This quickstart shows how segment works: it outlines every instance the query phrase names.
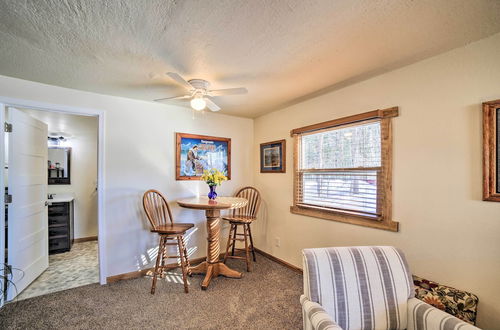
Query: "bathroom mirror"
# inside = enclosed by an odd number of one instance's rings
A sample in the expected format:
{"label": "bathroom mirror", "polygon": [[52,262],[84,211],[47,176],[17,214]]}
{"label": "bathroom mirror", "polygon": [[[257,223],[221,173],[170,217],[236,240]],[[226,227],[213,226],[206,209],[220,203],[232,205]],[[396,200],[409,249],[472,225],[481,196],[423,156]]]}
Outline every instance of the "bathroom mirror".
{"label": "bathroom mirror", "polygon": [[71,174],[70,170],[71,148],[69,147],[48,147],[48,184],[70,184],[70,174]]}

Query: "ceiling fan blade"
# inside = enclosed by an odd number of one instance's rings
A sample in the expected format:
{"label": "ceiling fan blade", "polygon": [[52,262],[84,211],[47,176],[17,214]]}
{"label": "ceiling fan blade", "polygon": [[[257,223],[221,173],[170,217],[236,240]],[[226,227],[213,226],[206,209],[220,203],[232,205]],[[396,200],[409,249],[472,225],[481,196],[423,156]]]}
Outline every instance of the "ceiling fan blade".
{"label": "ceiling fan blade", "polygon": [[191,95],[182,95],[184,96],[179,96],[171,97],[156,99],[154,101],[158,102],[172,100],[180,100],[187,99],[191,98]]}
{"label": "ceiling fan blade", "polygon": [[210,110],[215,112],[221,110],[221,108],[210,99],[208,98],[204,98],[205,101],[207,106]]}
{"label": "ceiling fan blade", "polygon": [[187,108],[191,109],[190,103],[185,101],[186,100],[166,100],[164,101],[158,101],[158,103],[163,104],[170,106],[175,106]]}
{"label": "ceiling fan blade", "polygon": [[166,75],[167,75],[172,79],[176,81],[176,82],[180,84],[184,87],[189,90],[193,90],[193,86],[182,77],[178,74],[173,72],[167,72]]}
{"label": "ceiling fan blade", "polygon": [[247,94],[248,92],[248,90],[246,88],[242,87],[240,88],[230,88],[226,89],[210,90],[209,93],[213,96],[230,95]]}

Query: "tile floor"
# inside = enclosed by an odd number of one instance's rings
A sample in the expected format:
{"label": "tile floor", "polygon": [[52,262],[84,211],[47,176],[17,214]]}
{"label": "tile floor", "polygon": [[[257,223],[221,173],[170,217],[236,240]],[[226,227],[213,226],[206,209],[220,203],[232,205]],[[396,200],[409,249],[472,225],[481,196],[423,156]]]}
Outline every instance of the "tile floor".
{"label": "tile floor", "polygon": [[20,300],[59,291],[99,282],[99,271],[97,241],[88,241],[90,242],[75,243],[69,252],[51,255],[49,257],[49,268],[43,273],[16,298]]}

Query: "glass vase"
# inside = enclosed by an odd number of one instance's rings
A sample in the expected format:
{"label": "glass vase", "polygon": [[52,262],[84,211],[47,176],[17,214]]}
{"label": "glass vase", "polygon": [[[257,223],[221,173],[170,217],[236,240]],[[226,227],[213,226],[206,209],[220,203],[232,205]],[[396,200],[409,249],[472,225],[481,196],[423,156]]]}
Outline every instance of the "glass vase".
{"label": "glass vase", "polygon": [[215,190],[216,186],[213,186],[211,185],[209,186],[210,190],[208,194],[208,198],[211,200],[215,200],[217,196],[217,194]]}

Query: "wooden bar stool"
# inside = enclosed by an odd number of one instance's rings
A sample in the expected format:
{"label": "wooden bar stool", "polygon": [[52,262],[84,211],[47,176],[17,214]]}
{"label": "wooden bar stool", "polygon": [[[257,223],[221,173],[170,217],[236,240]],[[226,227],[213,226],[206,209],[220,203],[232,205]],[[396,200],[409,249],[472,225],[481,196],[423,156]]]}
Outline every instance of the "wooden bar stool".
{"label": "wooden bar stool", "polygon": [[[242,208],[234,209],[231,214],[227,216],[223,216],[223,220],[229,221],[231,226],[229,232],[224,262],[225,263],[228,258],[235,259],[243,259],[246,261],[247,271],[251,272],[251,263],[250,252],[252,253],[254,263],[256,260],[254,246],[250,225],[256,218],[260,206],[261,200],[260,193],[256,188],[250,187],[244,187],[236,193],[235,197],[240,197],[248,200],[248,204]],[[236,241],[242,241],[245,245],[245,249],[236,248]],[[235,251],[245,251],[245,256],[236,256]],[[243,226],[243,233],[238,233],[238,227]],[[231,255],[229,252],[231,249]]]}
{"label": "wooden bar stool", "polygon": [[[181,266],[185,292],[188,293],[188,288],[187,275],[191,275],[189,260],[185,242],[184,235],[189,229],[194,227],[194,224],[188,223],[184,223],[174,224],[172,214],[166,199],[159,191],[151,189],[145,192],[143,196],[143,206],[151,226],[151,231],[159,234],[159,245],[153,277],[151,290],[151,294],[155,294],[156,283],[158,274],[162,278],[165,274],[165,270],[177,267],[167,266],[167,259],[180,259],[180,266]],[[167,250],[168,246],[178,246],[179,256],[168,256]],[[175,241],[170,243],[167,241]]]}

